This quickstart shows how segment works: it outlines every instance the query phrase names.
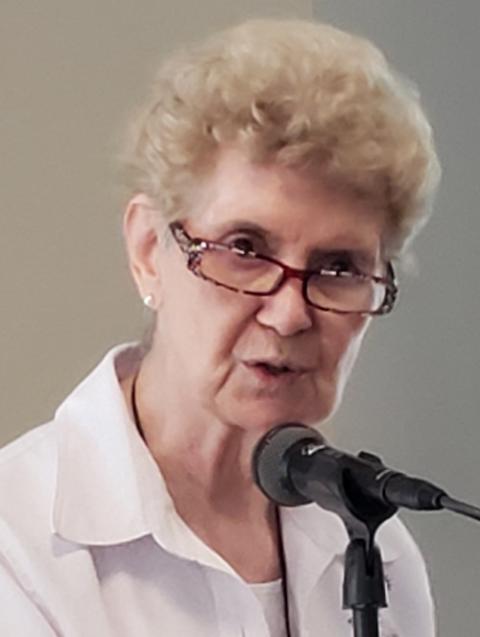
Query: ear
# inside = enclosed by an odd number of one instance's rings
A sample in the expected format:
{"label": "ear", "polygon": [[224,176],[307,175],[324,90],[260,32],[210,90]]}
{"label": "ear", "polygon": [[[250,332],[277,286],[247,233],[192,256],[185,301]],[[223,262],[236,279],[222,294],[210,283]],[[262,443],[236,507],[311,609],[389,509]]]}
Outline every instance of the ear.
{"label": "ear", "polygon": [[161,279],[158,255],[159,235],[161,228],[161,222],[159,218],[159,214],[150,198],[144,194],[136,194],[127,205],[123,222],[123,232],[130,269],[140,295],[142,299],[151,294],[153,298],[149,306],[153,309],[157,309],[161,299]]}

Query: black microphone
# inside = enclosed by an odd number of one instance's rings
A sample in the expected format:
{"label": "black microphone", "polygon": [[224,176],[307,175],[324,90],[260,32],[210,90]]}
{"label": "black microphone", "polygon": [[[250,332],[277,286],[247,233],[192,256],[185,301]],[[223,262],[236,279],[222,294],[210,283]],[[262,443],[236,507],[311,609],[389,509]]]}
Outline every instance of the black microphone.
{"label": "black microphone", "polygon": [[323,436],[314,429],[298,423],[289,423],[272,428],[257,444],[252,459],[253,476],[256,483],[268,498],[279,505],[294,506],[315,502],[324,508],[338,513],[342,509],[353,512],[361,519],[375,514],[379,506],[389,507],[392,515],[398,506],[416,510],[437,510],[443,508],[442,498],[448,498],[445,491],[422,479],[408,476],[384,466],[380,458],[364,451],[354,456],[327,445]]}

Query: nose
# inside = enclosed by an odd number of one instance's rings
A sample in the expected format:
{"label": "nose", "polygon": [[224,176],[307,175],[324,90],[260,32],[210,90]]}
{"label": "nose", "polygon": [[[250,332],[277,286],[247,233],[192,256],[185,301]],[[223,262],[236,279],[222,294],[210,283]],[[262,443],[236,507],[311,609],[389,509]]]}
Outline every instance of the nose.
{"label": "nose", "polygon": [[291,279],[284,282],[280,289],[273,295],[262,297],[262,304],[256,316],[258,322],[263,326],[273,328],[280,336],[292,336],[308,329],[313,326],[312,308],[308,306],[303,296],[302,289],[302,281]]}

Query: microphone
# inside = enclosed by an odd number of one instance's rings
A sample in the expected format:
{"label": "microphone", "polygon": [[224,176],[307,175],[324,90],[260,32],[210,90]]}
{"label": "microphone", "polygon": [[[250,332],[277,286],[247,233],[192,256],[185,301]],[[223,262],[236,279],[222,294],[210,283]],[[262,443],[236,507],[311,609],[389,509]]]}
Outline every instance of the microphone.
{"label": "microphone", "polygon": [[347,511],[362,519],[378,516],[379,510],[389,510],[392,516],[398,506],[416,510],[436,510],[445,508],[441,498],[448,499],[446,492],[427,481],[387,468],[379,457],[364,451],[354,456],[327,445],[325,439],[314,429],[298,423],[288,423],[273,428],[257,443],[252,459],[253,476],[256,483],[267,497],[278,505],[295,506],[315,502],[324,508],[338,513]]}

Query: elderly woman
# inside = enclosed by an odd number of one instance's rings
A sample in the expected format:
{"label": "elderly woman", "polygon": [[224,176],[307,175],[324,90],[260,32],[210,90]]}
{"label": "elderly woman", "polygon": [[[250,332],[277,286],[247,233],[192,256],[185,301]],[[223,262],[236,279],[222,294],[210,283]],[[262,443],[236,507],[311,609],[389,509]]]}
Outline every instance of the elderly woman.
{"label": "elderly woman", "polygon": [[[439,172],[430,129],[415,93],[392,72],[381,53],[367,41],[323,24],[260,20],[240,25],[171,58],[161,69],[145,108],[135,118],[124,160],[128,199],[123,225],[129,263],[139,294],[152,313],[152,327],[141,343],[117,346],[62,404],[51,421],[2,450],[0,466],[0,626],[2,635],[219,637],[352,636],[350,612],[341,609],[342,563],[348,537],[339,518],[315,505],[279,510],[254,485],[250,470],[252,450],[263,434],[282,422],[319,425],[335,412],[371,318],[391,311],[396,297],[393,262],[428,215]],[[432,603],[423,559],[402,523],[392,518],[379,532],[390,607],[381,612],[381,636],[426,637],[434,635]]]}

